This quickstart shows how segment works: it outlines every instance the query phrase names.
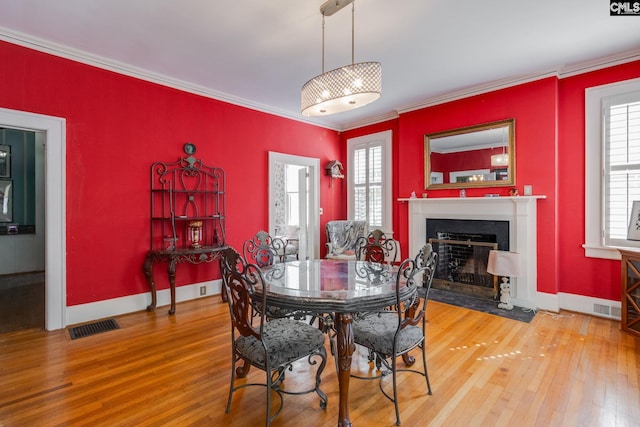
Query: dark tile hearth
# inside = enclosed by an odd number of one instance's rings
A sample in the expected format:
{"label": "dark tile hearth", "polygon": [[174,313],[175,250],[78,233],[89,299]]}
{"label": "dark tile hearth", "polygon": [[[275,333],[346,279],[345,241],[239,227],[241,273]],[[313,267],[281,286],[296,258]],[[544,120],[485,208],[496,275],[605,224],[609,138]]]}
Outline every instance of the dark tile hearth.
{"label": "dark tile hearth", "polygon": [[514,306],[513,310],[505,310],[497,307],[498,301],[489,300],[461,294],[445,290],[432,288],[429,292],[429,299],[435,301],[448,304],[473,310],[491,314],[510,319],[529,323],[535,315],[535,311]]}

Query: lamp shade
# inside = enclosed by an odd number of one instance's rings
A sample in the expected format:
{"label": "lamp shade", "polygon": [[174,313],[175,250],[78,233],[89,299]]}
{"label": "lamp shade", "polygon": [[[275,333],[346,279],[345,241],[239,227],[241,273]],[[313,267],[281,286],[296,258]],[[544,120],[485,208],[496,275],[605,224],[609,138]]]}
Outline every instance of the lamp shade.
{"label": "lamp shade", "polygon": [[382,73],[381,64],[377,62],[363,62],[349,65],[326,72],[311,79],[302,87],[301,96],[301,111],[303,116],[324,116],[358,108],[377,100],[381,94],[381,77]]}
{"label": "lamp shade", "polygon": [[520,275],[520,254],[518,253],[505,251],[491,250],[489,253],[487,268],[487,272],[493,275],[514,277]]}
{"label": "lamp shade", "polygon": [[501,154],[491,155],[491,166],[494,167],[499,167],[508,166],[509,162],[509,155],[505,153]]}

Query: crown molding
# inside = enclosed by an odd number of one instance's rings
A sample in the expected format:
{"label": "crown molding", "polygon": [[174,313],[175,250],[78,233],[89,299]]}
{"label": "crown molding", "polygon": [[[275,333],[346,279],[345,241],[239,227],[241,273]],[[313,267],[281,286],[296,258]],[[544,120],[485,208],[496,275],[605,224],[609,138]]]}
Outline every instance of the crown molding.
{"label": "crown molding", "polygon": [[309,119],[302,116],[294,115],[286,111],[221,92],[134,66],[95,55],[76,49],[2,27],[0,27],[0,40],[81,63],[164,86],[261,112],[341,132],[379,123],[397,118],[401,114],[465,98],[515,86],[549,77],[565,78],[633,61],[640,60],[640,49],[631,50],[612,55],[548,70],[533,74],[507,78],[464,88],[460,90],[441,94],[416,103],[406,105],[382,115],[346,123],[341,126],[333,126],[314,119]]}
{"label": "crown molding", "polygon": [[564,67],[558,72],[559,78],[565,78],[601,69],[623,64],[635,61],[640,60],[640,49],[634,49],[607,56],[568,65]]}
{"label": "crown molding", "polygon": [[475,86],[468,87],[456,92],[450,92],[399,108],[398,111],[400,114],[449,102],[502,89],[519,85],[550,77],[557,77],[561,79],[601,69],[634,61],[640,60],[640,49],[633,49],[635,50],[626,51],[611,55],[548,70],[539,73],[503,79],[490,82]]}
{"label": "crown molding", "polygon": [[293,115],[286,111],[275,108],[271,106],[251,101],[222,92],[212,90],[203,86],[197,85],[183,80],[177,79],[128,64],[106,58],[29,35],[0,27],[0,40],[52,55],[131,77],[216,100],[246,108],[329,129],[339,131],[338,128],[317,123],[300,116]]}

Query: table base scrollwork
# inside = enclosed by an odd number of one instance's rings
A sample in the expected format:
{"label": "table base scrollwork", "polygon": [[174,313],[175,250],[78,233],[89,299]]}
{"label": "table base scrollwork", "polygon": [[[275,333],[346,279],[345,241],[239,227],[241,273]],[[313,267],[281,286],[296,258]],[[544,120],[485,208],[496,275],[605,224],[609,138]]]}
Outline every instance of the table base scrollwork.
{"label": "table base scrollwork", "polygon": [[197,264],[210,263],[218,259],[225,247],[203,247],[198,249],[169,251],[165,250],[158,251],[152,250],[147,253],[143,266],[143,271],[151,291],[151,303],[146,310],[151,311],[155,310],[157,303],[157,291],[153,271],[154,264],[166,262],[168,264],[167,271],[170,286],[171,304],[169,314],[175,314],[176,295],[175,282],[177,264],[187,262],[193,264]]}

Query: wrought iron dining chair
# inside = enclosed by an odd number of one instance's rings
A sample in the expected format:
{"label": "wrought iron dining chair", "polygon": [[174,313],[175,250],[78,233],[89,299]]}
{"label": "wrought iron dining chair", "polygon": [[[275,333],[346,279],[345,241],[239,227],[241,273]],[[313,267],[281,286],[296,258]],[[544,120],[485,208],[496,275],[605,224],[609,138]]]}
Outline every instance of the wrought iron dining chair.
{"label": "wrought iron dining chair", "polygon": [[388,238],[383,231],[379,229],[375,229],[366,236],[362,236],[357,239],[355,252],[357,260],[382,263],[395,263],[399,261],[399,245],[397,240]]}
{"label": "wrought iron dining chair", "polygon": [[[379,388],[386,397],[394,403],[396,416],[396,424],[401,425],[400,415],[398,403],[397,372],[415,372],[425,377],[428,394],[432,394],[427,368],[425,342],[426,310],[429,292],[438,256],[429,243],[421,249],[416,258],[403,261],[399,267],[396,279],[396,305],[392,308],[379,312],[366,312],[354,318],[352,327],[355,343],[365,347],[374,354],[378,370],[375,376],[361,376],[352,374],[353,377],[361,379],[379,379]],[[408,366],[401,369],[397,366],[397,357],[409,357],[408,353],[415,348],[421,348],[423,371]],[[383,387],[383,379],[389,375],[392,377],[392,395]],[[406,293],[406,289],[399,286],[405,280],[410,294],[409,299],[402,300],[400,296]],[[424,286],[423,292],[417,293],[420,285]]]}
{"label": "wrought iron dining chair", "polygon": [[243,245],[243,254],[247,262],[253,263],[262,268],[274,264],[280,257],[280,253],[284,254],[286,249],[286,244],[284,240],[278,237],[273,237],[265,231],[260,230],[252,238],[245,241]]}
{"label": "wrought iron dining chair", "polygon": [[[262,307],[268,307],[262,272],[256,264],[247,264],[234,249],[230,247],[224,250],[222,263],[223,285],[225,289],[231,319],[232,359],[232,372],[226,412],[230,412],[233,393],[238,390],[250,386],[258,385],[266,387],[266,423],[267,427],[279,415],[284,403],[283,394],[299,395],[316,392],[320,398],[320,407],[326,409],[328,396],[320,389],[321,375],[326,364],[326,351],[324,345],[324,334],[318,329],[306,323],[288,318],[268,319],[263,309],[259,314],[260,320],[259,325],[253,325],[253,308],[256,302]],[[291,371],[294,362],[306,358],[311,366],[318,364],[316,357],[321,359],[316,371],[314,387],[306,390],[296,391],[281,389],[286,370]],[[241,378],[247,375],[251,366],[266,372],[266,383],[247,383],[236,385],[236,378]],[[271,390],[276,392],[279,398],[279,405],[273,415],[271,409]],[[235,366],[242,361],[244,366]]]}

